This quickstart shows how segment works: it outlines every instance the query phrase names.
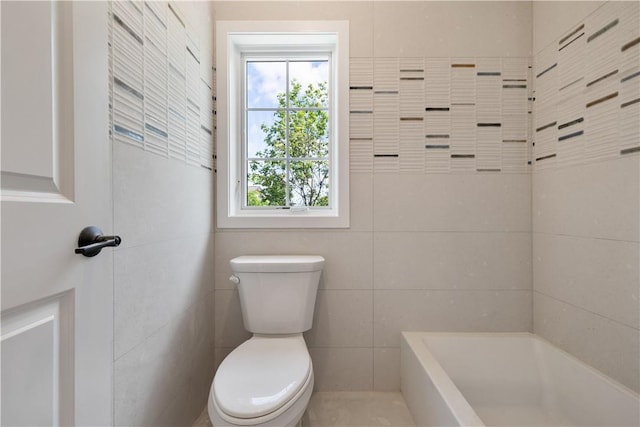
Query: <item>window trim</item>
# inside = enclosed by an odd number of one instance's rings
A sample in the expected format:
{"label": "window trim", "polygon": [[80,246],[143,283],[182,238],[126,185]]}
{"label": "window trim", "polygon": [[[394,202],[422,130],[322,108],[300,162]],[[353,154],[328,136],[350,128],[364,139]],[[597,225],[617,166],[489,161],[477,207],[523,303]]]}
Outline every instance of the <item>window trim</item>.
{"label": "window trim", "polygon": [[[218,102],[217,117],[217,228],[349,228],[349,99],[348,66],[349,26],[348,21],[216,21],[216,30],[217,98]],[[330,159],[332,164],[331,187],[331,197],[335,202],[331,208],[301,210],[297,209],[243,209],[242,168],[242,127],[243,65],[242,56],[244,52],[287,52],[331,52],[331,91],[330,120],[334,120]]]}

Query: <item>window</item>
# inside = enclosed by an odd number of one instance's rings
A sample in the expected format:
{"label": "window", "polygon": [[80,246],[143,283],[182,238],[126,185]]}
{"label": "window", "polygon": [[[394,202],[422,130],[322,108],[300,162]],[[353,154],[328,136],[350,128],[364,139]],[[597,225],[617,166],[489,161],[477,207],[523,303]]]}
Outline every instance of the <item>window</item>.
{"label": "window", "polygon": [[218,228],[268,228],[349,227],[348,171],[348,23],[340,21],[305,22],[241,21],[217,21],[218,147],[218,174],[217,197]]}

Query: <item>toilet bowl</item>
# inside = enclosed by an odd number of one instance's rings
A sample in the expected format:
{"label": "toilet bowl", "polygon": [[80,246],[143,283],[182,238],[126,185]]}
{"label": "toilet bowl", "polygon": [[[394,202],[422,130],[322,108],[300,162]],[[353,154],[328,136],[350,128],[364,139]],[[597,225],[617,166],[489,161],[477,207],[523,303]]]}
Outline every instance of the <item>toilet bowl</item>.
{"label": "toilet bowl", "polygon": [[208,405],[208,411],[214,426],[262,426],[266,427],[295,426],[302,417],[309,401],[313,388],[314,380],[311,360],[302,335],[293,335],[288,337],[268,338],[261,336],[255,336],[242,344],[227,356],[219,368],[211,388]]}
{"label": "toilet bowl", "polygon": [[314,382],[313,366],[302,332],[311,328],[318,284],[325,259],[318,256],[256,256],[236,258],[230,261],[234,275],[231,279],[238,287],[244,324],[248,331],[253,332],[253,336],[231,352],[222,362],[215,375],[209,394],[208,413],[214,427],[234,426],[289,427],[298,426],[312,394]]}

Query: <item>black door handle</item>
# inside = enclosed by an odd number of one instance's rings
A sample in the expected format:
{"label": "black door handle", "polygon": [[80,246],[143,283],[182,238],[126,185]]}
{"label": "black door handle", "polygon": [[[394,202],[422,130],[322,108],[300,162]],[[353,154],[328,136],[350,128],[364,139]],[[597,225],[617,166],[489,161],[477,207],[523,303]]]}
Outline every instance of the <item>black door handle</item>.
{"label": "black door handle", "polygon": [[100,229],[94,226],[88,226],[83,229],[80,234],[78,240],[78,248],[74,250],[76,254],[81,254],[87,257],[92,257],[100,253],[103,247],[115,247],[119,246],[121,242],[121,238],[117,235],[111,236],[105,236]]}

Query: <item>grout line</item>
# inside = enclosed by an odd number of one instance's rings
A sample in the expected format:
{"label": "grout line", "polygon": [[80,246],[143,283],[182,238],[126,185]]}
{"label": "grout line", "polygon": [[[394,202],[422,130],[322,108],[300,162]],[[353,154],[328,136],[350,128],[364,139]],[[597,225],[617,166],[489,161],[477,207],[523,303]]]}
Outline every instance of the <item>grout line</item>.
{"label": "grout line", "polygon": [[600,237],[584,236],[568,234],[560,233],[556,233],[540,231],[532,231],[532,235],[536,235],[536,234],[540,235],[561,237],[568,238],[580,239],[585,240],[589,240],[606,241],[624,243],[633,243],[637,244],[640,243],[640,240],[626,240]]}
{"label": "grout line", "polygon": [[613,319],[602,314],[598,313],[565,300],[548,294],[539,290],[534,289],[533,293],[538,294],[570,306],[574,308],[591,314],[610,322],[615,323],[621,326],[635,330],[640,332],[640,329],[636,327],[627,324],[615,319]]}

